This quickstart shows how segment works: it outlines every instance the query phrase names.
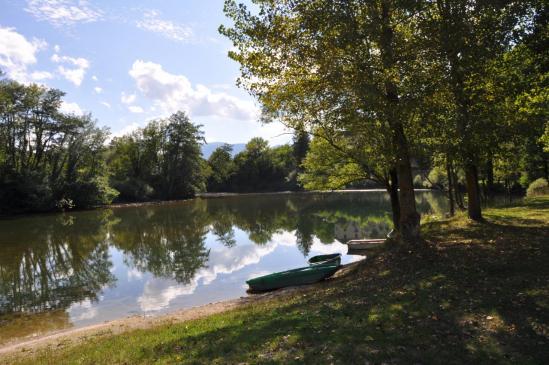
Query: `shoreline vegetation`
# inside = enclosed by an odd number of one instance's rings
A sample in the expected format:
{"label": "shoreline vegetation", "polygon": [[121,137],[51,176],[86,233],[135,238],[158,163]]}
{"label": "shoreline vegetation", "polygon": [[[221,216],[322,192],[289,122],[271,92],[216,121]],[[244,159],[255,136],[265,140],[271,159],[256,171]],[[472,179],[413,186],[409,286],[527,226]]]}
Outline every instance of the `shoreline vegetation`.
{"label": "shoreline vegetation", "polygon": [[[333,194],[346,193],[369,192],[382,192],[386,193],[386,189],[379,189],[374,188],[370,189],[352,189],[330,190],[306,190],[261,192],[238,193],[230,192],[214,192],[198,193],[193,197],[184,199],[164,200],[155,200],[139,202],[124,202],[107,204],[88,208],[74,209],[63,211],[26,212],[8,214],[0,215],[0,219],[6,219],[46,214],[54,214],[103,209],[135,207],[153,205],[176,204],[200,198],[204,199],[230,197],[268,195],[306,194]],[[435,192],[440,190],[434,189],[415,189],[415,191],[422,192],[434,191]]]}
{"label": "shoreline vegetation", "polygon": [[[145,327],[126,327],[119,323],[117,331],[99,331],[88,336],[75,336],[73,343],[62,340],[18,346],[0,354],[0,362],[19,364],[112,364],[263,363],[421,363],[453,363],[541,364],[549,358],[549,269],[546,264],[549,259],[549,195],[527,199],[510,206],[486,209],[484,223],[474,222],[461,213],[454,217],[422,224],[423,244],[413,248],[397,246],[353,265],[338,277],[316,285],[271,293],[261,297],[252,297],[237,305],[243,299],[209,305],[210,314],[205,306],[181,312],[187,314],[164,323],[157,322]],[[202,311],[206,316],[193,317],[192,311]]]}

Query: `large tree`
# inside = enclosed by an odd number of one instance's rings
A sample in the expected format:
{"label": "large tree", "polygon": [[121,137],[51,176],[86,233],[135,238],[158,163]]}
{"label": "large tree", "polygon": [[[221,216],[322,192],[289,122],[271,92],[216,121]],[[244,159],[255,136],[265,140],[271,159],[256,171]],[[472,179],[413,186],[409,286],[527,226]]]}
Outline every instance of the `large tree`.
{"label": "large tree", "polygon": [[494,90],[491,78],[493,71],[493,63],[516,44],[526,32],[535,10],[535,1],[519,1],[442,0],[431,2],[430,11],[425,13],[424,19],[428,19],[423,29],[433,35],[431,47],[437,51],[440,63],[447,66],[440,76],[440,87],[448,90],[451,96],[450,102],[454,105],[455,113],[451,118],[455,132],[453,142],[466,176],[468,214],[471,219],[482,220],[481,203],[481,194],[479,186],[479,169],[485,161],[491,162],[493,156],[502,140],[505,127],[503,123],[505,119],[502,110],[503,104]]}
{"label": "large tree", "polygon": [[90,115],[66,115],[59,110],[64,92],[33,84],[25,85],[6,79],[0,81],[0,213],[9,213],[24,211],[61,209],[74,207],[85,208],[110,203],[117,193],[108,186],[106,166],[104,162],[105,142],[108,137],[108,130],[98,127]]}
{"label": "large tree", "polygon": [[210,170],[207,182],[207,190],[211,192],[224,191],[231,191],[230,182],[235,169],[232,157],[232,153],[233,149],[231,145],[225,144],[217,148],[216,148],[208,159],[208,163]]}
{"label": "large tree", "polygon": [[113,139],[111,143],[108,163],[112,171],[112,185],[121,192],[121,198],[128,201],[155,199],[178,199],[192,197],[196,193],[205,189],[205,181],[200,146],[203,141],[203,135],[199,125],[194,125],[184,112],[178,112],[165,119],[151,121],[147,126],[128,135]]}
{"label": "large tree", "polygon": [[221,27],[220,31],[232,40],[236,49],[229,55],[241,64],[241,77],[239,82],[258,98],[268,119],[277,119],[292,127],[304,126],[310,131],[320,131],[325,135],[351,135],[356,143],[367,144],[373,154],[391,162],[386,171],[394,169],[398,176],[400,216],[399,228],[403,239],[413,241],[419,236],[419,215],[416,210],[412,179],[409,132],[425,93],[430,93],[429,57],[424,57],[422,33],[418,31],[422,1],[363,0],[346,1],[254,1],[254,12],[232,0],[226,0],[224,13],[235,22],[231,27]]}

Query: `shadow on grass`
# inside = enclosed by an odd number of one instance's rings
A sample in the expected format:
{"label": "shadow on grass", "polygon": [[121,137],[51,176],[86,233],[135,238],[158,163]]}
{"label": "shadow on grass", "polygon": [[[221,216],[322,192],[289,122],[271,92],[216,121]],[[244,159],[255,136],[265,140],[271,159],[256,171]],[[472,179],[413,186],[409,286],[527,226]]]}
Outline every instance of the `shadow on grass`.
{"label": "shadow on grass", "polygon": [[[359,275],[323,284],[285,301],[264,305],[235,314],[233,318],[211,330],[190,336],[185,335],[153,348],[154,356],[167,359],[180,352],[188,362],[209,363],[326,363],[353,364],[357,363],[434,364],[492,363],[497,364],[544,364],[549,360],[548,326],[549,322],[549,270],[548,231],[546,227],[527,227],[495,223],[491,218],[486,223],[475,225],[470,230],[456,229],[428,237],[432,249],[428,252],[405,254],[389,253],[361,265]],[[473,240],[471,244],[456,243],[438,244],[447,233],[462,241]]]}
{"label": "shadow on grass", "polygon": [[[131,350],[133,358],[127,363],[231,364],[293,364],[545,364],[549,362],[549,229],[543,220],[521,218],[520,211],[512,218],[496,209],[487,214],[487,221],[479,224],[458,220],[428,223],[424,228],[427,249],[383,253],[360,264],[354,273],[279,298],[201,320],[138,333],[132,342],[140,345]],[[114,349],[126,346],[124,336],[104,341]]]}

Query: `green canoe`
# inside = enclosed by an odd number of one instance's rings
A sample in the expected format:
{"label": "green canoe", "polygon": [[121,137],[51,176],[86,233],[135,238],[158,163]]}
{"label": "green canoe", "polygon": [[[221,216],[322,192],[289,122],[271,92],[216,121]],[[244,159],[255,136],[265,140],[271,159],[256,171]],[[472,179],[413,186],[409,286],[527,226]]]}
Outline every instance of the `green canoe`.
{"label": "green canoe", "polygon": [[308,262],[310,266],[323,265],[340,265],[341,261],[341,256],[340,252],[335,254],[319,255],[311,257],[308,261]]}
{"label": "green canoe", "polygon": [[246,282],[252,291],[266,291],[291,286],[310,284],[320,281],[333,275],[338,269],[340,265],[315,265],[271,274],[251,279]]}

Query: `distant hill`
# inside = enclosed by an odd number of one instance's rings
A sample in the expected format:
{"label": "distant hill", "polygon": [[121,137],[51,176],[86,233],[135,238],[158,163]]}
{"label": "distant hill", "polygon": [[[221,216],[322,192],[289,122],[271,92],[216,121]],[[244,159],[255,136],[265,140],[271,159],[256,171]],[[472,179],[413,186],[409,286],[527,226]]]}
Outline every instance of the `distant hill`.
{"label": "distant hill", "polygon": [[[224,142],[210,142],[212,143],[207,143],[203,145],[202,146],[202,154],[205,159],[208,159],[215,149],[225,144]],[[234,157],[237,154],[241,152],[245,149],[246,144],[240,143],[242,144],[230,144],[233,148],[232,156]]]}

